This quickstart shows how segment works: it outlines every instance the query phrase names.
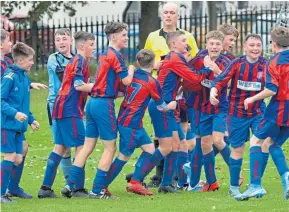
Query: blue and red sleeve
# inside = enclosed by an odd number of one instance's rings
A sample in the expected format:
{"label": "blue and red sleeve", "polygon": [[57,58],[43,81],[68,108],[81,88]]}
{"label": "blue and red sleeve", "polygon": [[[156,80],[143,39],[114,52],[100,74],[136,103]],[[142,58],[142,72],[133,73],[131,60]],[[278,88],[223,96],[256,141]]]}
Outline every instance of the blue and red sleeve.
{"label": "blue and red sleeve", "polygon": [[162,97],[162,92],[159,82],[157,80],[150,77],[149,80],[149,90],[151,98],[155,100],[157,106],[162,108],[163,110],[166,106],[166,103],[164,101]]}
{"label": "blue and red sleeve", "polygon": [[77,57],[76,61],[74,61],[74,69],[76,69],[72,72],[75,73],[73,80],[74,86],[74,87],[84,85],[85,83],[85,78],[84,73],[86,66],[86,61],[85,59],[81,57]]}
{"label": "blue and red sleeve", "polygon": [[111,65],[113,69],[118,75],[121,79],[123,79],[127,77],[128,75],[128,70],[120,53],[114,53],[110,51],[108,52],[110,53],[108,53],[111,58]]}
{"label": "blue and red sleeve", "polygon": [[272,60],[267,63],[266,72],[266,78],[265,87],[270,90],[277,93],[278,92],[279,82],[279,74],[277,64],[278,56]]}

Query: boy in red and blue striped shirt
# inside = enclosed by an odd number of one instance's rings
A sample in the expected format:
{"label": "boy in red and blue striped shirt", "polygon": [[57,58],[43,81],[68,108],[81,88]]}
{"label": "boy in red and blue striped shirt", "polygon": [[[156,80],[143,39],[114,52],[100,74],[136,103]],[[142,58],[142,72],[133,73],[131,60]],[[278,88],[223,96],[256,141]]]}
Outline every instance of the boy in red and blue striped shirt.
{"label": "boy in red and blue striped shirt", "polygon": [[[54,141],[55,146],[54,149],[49,156],[43,182],[38,194],[38,198],[55,198],[56,196],[51,188],[54,182],[56,171],[64,153],[66,148],[75,147],[76,149],[75,155],[77,156],[84,143],[85,129],[83,119],[84,113],[84,109],[88,94],[91,91],[93,84],[89,82],[89,72],[88,61],[92,58],[95,47],[95,38],[93,34],[86,32],[80,31],[75,33],[74,37],[77,50],[77,54],[70,60],[65,69],[62,83],[54,104],[52,118],[56,120],[56,129]],[[84,170],[82,169],[80,174],[84,174]],[[83,180],[86,178],[82,177],[79,179]],[[80,190],[84,188],[76,188]]]}
{"label": "boy in red and blue striped shirt", "polygon": [[284,190],[284,198],[289,200],[289,170],[283,151],[278,142],[286,140],[289,136],[289,29],[284,27],[277,27],[272,29],[270,33],[272,42],[273,52],[276,54],[270,59],[266,70],[265,89],[257,95],[245,99],[244,104],[245,109],[249,110],[252,105],[256,104],[255,102],[272,96],[270,102],[265,111],[264,117],[250,141],[251,146],[250,151],[250,185],[247,191],[234,197],[237,200],[247,200],[253,197],[259,197],[263,196],[261,182],[262,171],[260,166],[255,165],[263,163],[261,148],[261,145],[264,140],[269,137],[272,139],[267,142],[269,146],[269,151],[274,162],[281,177]]}
{"label": "boy in red and blue striped shirt", "polygon": [[256,34],[248,34],[244,40],[244,48],[246,55],[232,61],[229,67],[217,77],[214,81],[211,89],[210,98],[211,103],[214,105],[220,102],[215,98],[221,90],[231,81],[231,87],[228,100],[229,100],[229,107],[228,126],[230,142],[233,149],[232,150],[230,158],[230,172],[231,180],[229,193],[234,196],[240,194],[239,187],[239,176],[241,171],[242,161],[244,150],[244,143],[250,139],[250,127],[253,133],[261,122],[265,108],[265,103],[261,100],[251,105],[249,109],[245,111],[244,104],[244,100],[247,98],[255,95],[263,90],[265,82],[265,68],[267,60],[261,56],[262,50],[262,40],[260,36]]}

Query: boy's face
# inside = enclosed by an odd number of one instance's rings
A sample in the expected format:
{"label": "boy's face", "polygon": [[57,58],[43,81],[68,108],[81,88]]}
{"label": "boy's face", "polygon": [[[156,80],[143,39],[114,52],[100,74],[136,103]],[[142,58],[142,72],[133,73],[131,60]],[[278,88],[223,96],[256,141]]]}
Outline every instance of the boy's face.
{"label": "boy's face", "polygon": [[221,40],[215,38],[211,38],[207,41],[206,46],[207,51],[208,49],[208,53],[211,58],[215,58],[219,56],[223,48],[222,46],[223,44]]}
{"label": "boy's face", "polygon": [[56,48],[61,54],[65,54],[70,53],[70,52],[72,41],[71,37],[68,35],[56,35],[55,38],[55,44]]}
{"label": "boy's face", "polygon": [[32,56],[24,57],[19,57],[18,62],[17,60],[17,65],[19,65],[19,67],[27,71],[30,71],[31,68],[34,63],[33,56],[31,55]]}
{"label": "boy's face", "polygon": [[88,41],[84,42],[83,47],[84,53],[86,58],[89,59],[93,57],[93,54],[96,48],[95,43],[95,41],[93,40],[86,40]]}
{"label": "boy's face", "polygon": [[244,43],[244,50],[247,56],[248,57],[253,60],[259,59],[258,58],[260,55],[261,57],[262,49],[262,43],[260,39],[255,38],[251,37]]}
{"label": "boy's face", "polygon": [[186,35],[181,35],[175,38],[175,39],[171,41],[171,46],[175,48],[179,53],[183,54],[187,52],[187,40],[185,36]]}
{"label": "boy's face", "polygon": [[129,38],[128,37],[128,33],[127,29],[123,29],[121,32],[112,34],[111,36],[112,36],[111,38],[116,44],[120,49],[125,48],[128,46],[128,42]]}
{"label": "boy's face", "polygon": [[234,35],[225,35],[223,45],[223,50],[226,51],[231,52],[234,46],[237,39]]}
{"label": "boy's face", "polygon": [[11,53],[12,43],[10,40],[10,38],[8,35],[5,40],[2,42],[1,43],[1,52],[3,52],[3,54],[7,54]]}

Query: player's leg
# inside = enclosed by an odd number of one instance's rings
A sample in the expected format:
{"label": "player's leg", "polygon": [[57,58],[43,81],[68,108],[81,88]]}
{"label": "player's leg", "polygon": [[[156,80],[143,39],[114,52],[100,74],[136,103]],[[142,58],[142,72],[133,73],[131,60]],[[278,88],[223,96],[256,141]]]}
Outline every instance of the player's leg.
{"label": "player's leg", "polygon": [[202,192],[213,191],[219,189],[219,185],[216,178],[215,169],[215,158],[212,145],[213,145],[213,135],[212,137],[213,131],[213,121],[214,115],[210,115],[202,113],[201,114],[200,123],[199,127],[201,139],[201,144],[203,156],[203,161],[207,183],[200,191]]}
{"label": "player's leg", "polygon": [[66,148],[64,152],[64,154],[62,159],[60,163],[60,165],[63,175],[65,179],[66,180],[67,180],[71,166],[72,166],[71,152],[71,148]]}
{"label": "player's leg", "polygon": [[2,162],[1,163],[1,199],[0,197],[1,203],[11,203],[16,201],[10,199],[8,195],[6,193],[7,187],[8,189],[9,182],[11,178],[13,166],[16,159],[16,132],[11,131],[7,130],[1,129],[1,152],[4,153],[4,157]]}

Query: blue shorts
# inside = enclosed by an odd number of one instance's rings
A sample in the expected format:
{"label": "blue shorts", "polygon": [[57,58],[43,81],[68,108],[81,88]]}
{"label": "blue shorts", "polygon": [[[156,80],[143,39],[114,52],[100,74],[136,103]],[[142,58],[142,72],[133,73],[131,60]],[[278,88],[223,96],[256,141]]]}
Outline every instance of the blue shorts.
{"label": "blue shorts", "polygon": [[251,118],[241,118],[232,116],[228,116],[228,128],[230,144],[231,144],[233,148],[237,148],[242,146],[245,142],[250,140],[250,128],[253,134],[255,134],[257,129],[261,122],[263,117],[263,115],[259,115]]}
{"label": "blue shorts", "polygon": [[114,99],[108,98],[91,98],[87,104],[86,107],[86,137],[92,138],[96,138],[100,137],[100,139],[108,141],[109,140],[113,140],[117,138],[117,125],[115,111],[115,106]]}
{"label": "blue shorts", "polygon": [[186,136],[186,140],[188,140],[186,141],[191,140],[195,138],[195,134],[193,133],[192,132],[190,127],[189,126]]}
{"label": "blue shorts", "polygon": [[189,118],[189,120],[191,124],[191,131],[194,135],[195,134],[199,135],[199,126],[200,118],[200,114],[199,110],[197,110],[193,108],[189,108],[187,111]]}
{"label": "blue shorts", "polygon": [[160,112],[157,108],[154,100],[150,100],[148,107],[149,114],[151,118],[152,121],[155,134],[156,137],[161,138],[172,137],[173,133],[173,131],[178,131],[178,128],[174,113],[174,111]]}
{"label": "blue shorts", "polygon": [[55,119],[54,143],[55,144],[63,145],[67,148],[72,147],[78,147],[83,145],[84,144],[85,134],[85,129],[83,119],[75,117],[71,118]]}
{"label": "blue shorts", "polygon": [[139,129],[135,129],[126,127],[119,125],[118,126],[120,136],[119,149],[119,150],[123,155],[128,156],[128,157],[132,155],[135,149],[147,144],[151,144],[152,143],[150,138],[144,128]]}
{"label": "blue shorts", "polygon": [[25,139],[24,133],[18,133],[14,131],[3,129],[1,129],[1,152],[4,153],[11,153],[22,154],[23,152],[23,142]]}
{"label": "blue shorts", "polygon": [[276,143],[281,145],[282,144],[289,138],[289,127],[281,126],[279,126],[275,124],[268,121],[265,121],[263,118],[260,124],[257,128],[255,133],[253,134],[258,138],[264,140],[269,137]]}
{"label": "blue shorts", "polygon": [[226,121],[227,123],[227,113],[222,112],[218,114],[206,114],[201,112],[199,128],[201,138],[202,137],[212,135],[213,132],[216,132],[225,133],[225,132],[227,128],[226,125],[227,127]]}
{"label": "blue shorts", "polygon": [[186,137],[183,130],[181,123],[180,121],[178,124],[177,122],[178,132],[178,133],[180,141],[184,140]]}

